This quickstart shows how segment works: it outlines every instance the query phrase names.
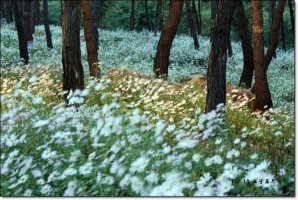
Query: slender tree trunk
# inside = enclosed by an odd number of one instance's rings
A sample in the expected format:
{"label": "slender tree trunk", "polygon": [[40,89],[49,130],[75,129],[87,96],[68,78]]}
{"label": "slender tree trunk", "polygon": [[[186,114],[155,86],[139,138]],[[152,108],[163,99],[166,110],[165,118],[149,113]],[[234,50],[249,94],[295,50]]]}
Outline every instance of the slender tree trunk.
{"label": "slender tree trunk", "polygon": [[282,47],[283,50],[286,50],[286,44],[285,37],[284,22],[283,18],[282,16],[281,25],[281,33]]}
{"label": "slender tree trunk", "polygon": [[13,22],[12,13],[12,9],[11,2],[8,0],[3,0],[1,3],[1,8],[2,14],[1,12],[2,17],[6,20],[6,23],[10,23]]}
{"label": "slender tree trunk", "polygon": [[155,30],[155,36],[157,31],[158,33],[161,29],[162,23],[162,0],[157,0],[156,11],[155,15],[156,15]]}
{"label": "slender tree trunk", "polygon": [[18,38],[19,50],[20,54],[20,58],[23,60],[24,64],[28,64],[29,57],[28,52],[27,45],[27,41],[25,35],[22,18],[21,14],[20,9],[19,1],[15,1],[17,0],[11,2],[14,15],[16,28],[17,30]]}
{"label": "slender tree trunk", "polygon": [[286,2],[286,0],[280,0],[276,9],[275,10],[275,15],[273,25],[271,30],[271,34],[269,45],[267,51],[265,55],[264,61],[264,65],[266,70],[266,72],[268,68],[273,56],[278,44],[278,35],[280,28],[282,18]]}
{"label": "slender tree trunk", "polygon": [[154,68],[155,76],[158,77],[167,78],[168,74],[168,69],[170,52],[173,40],[177,31],[182,12],[183,8],[183,0],[176,0],[171,2],[170,12],[165,25],[162,30],[160,38],[158,43],[157,50],[154,62]]}
{"label": "slender tree trunk", "polygon": [[[268,0],[269,6],[269,27],[270,31],[269,40],[270,41],[272,30],[273,23],[274,21],[275,13],[276,5],[276,1],[274,0],[270,0],[269,2]],[[276,58],[276,53],[274,50],[273,57]]]}
{"label": "slender tree trunk", "polygon": [[197,29],[195,18],[195,16],[192,9],[190,4],[190,0],[185,0],[186,7],[187,19],[188,17],[188,22],[191,32],[191,34],[193,38],[194,43],[194,47],[195,49],[199,49],[199,45]]}
{"label": "slender tree trunk", "polygon": [[228,36],[228,42],[227,40],[228,44],[227,43],[228,47],[227,45],[228,50],[228,53],[229,57],[232,57],[233,53],[231,41],[230,36],[230,30]]}
{"label": "slender tree trunk", "polygon": [[292,0],[288,0],[289,9],[291,18],[291,22],[293,35],[294,40],[295,42],[295,27],[294,14],[293,9]]}
{"label": "slender tree trunk", "polygon": [[101,11],[100,13],[102,6],[102,1],[100,0],[94,0],[91,5],[92,13],[93,30],[94,38],[95,38],[96,48],[97,52],[99,48],[99,33],[98,29],[100,24],[100,15]]}
{"label": "slender tree trunk", "polygon": [[53,48],[51,33],[49,24],[48,13],[48,0],[43,0],[43,10],[44,22],[44,26],[46,35],[47,47],[51,49]]}
{"label": "slender tree trunk", "polygon": [[35,23],[36,25],[40,25],[40,0],[36,0],[36,14]]}
{"label": "slender tree trunk", "polygon": [[32,28],[32,5],[31,7],[32,1],[30,0],[24,0],[24,29],[26,36],[26,40],[29,41],[33,41]]}
{"label": "slender tree trunk", "polygon": [[35,0],[32,0],[31,5],[31,19],[32,33],[33,35],[35,32],[36,18],[36,4]]}
{"label": "slender tree trunk", "polygon": [[145,9],[146,21],[147,22],[148,30],[151,31],[152,30],[151,23],[149,18],[148,9],[148,0],[144,0]]}
{"label": "slender tree trunk", "polygon": [[266,72],[264,65],[264,51],[263,28],[263,23],[262,2],[260,1],[251,1],[252,10],[253,16],[253,31],[252,35],[253,45],[253,57],[255,73],[255,86],[254,90],[255,90],[256,99],[255,110],[263,111],[268,109],[272,107],[273,106],[270,92],[267,79]]}
{"label": "slender tree trunk", "polygon": [[192,12],[194,13],[195,17],[195,18],[197,29],[198,34],[201,34],[199,32],[200,26],[199,22],[198,15],[195,5],[195,0],[192,0]]}
{"label": "slender tree trunk", "polygon": [[198,0],[198,13],[199,21],[198,34],[201,34],[202,24],[201,9],[200,0]]}
{"label": "slender tree trunk", "polygon": [[92,22],[91,11],[89,3],[89,0],[82,0],[81,2],[82,6],[84,22],[84,33],[86,42],[88,57],[88,62],[89,66],[90,76],[95,77],[97,77],[99,73],[98,72],[98,57],[96,48],[96,44],[93,32],[93,27]]}
{"label": "slender tree trunk", "polygon": [[80,15],[81,1],[63,0],[62,3],[62,53],[63,75],[63,87],[64,91],[69,91],[65,95],[66,102],[68,93],[72,90],[80,89],[81,91],[84,87],[84,77],[83,68],[81,62],[80,37]]}
{"label": "slender tree trunk", "polygon": [[225,104],[226,102],[226,73],[227,51],[227,41],[232,19],[233,13],[235,9],[236,5],[236,1],[228,0],[222,0],[224,1],[219,1],[216,16],[214,16],[212,25],[211,36],[211,50],[209,56],[207,76],[207,92],[206,105],[205,112],[207,113],[211,111],[216,109],[217,105],[222,103]]}
{"label": "slender tree trunk", "polygon": [[130,29],[131,31],[134,30],[135,18],[134,14],[135,8],[135,0],[131,0],[131,8],[130,23]]}
{"label": "slender tree trunk", "polygon": [[251,42],[251,38],[249,34],[248,26],[248,22],[242,1],[239,1],[236,8],[235,13],[237,21],[239,35],[241,42],[243,54],[243,59],[244,65],[239,84],[239,87],[250,88],[252,83],[254,66],[253,65],[253,51]]}

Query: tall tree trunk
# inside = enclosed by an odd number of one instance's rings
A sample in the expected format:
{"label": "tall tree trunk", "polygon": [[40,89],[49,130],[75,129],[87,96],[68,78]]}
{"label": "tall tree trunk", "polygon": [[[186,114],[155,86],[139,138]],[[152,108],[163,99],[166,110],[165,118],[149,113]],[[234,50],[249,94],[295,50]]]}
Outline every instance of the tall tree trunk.
{"label": "tall tree trunk", "polygon": [[241,42],[243,54],[243,59],[244,65],[239,84],[239,87],[250,88],[252,83],[254,66],[253,65],[253,51],[251,42],[251,38],[249,34],[248,26],[248,22],[242,1],[239,1],[236,8],[235,13],[237,21],[239,35]]}
{"label": "tall tree trunk", "polygon": [[194,13],[195,17],[195,18],[197,29],[198,34],[201,34],[199,32],[200,26],[199,22],[198,15],[195,5],[195,0],[192,0],[192,12]]}
{"label": "tall tree trunk", "polygon": [[35,23],[36,25],[40,25],[40,0],[36,0],[36,12]]}
{"label": "tall tree trunk", "polygon": [[263,28],[263,23],[262,2],[260,1],[251,1],[252,12],[253,16],[253,31],[252,35],[253,45],[253,57],[255,73],[255,89],[254,87],[256,97],[255,110],[263,111],[268,109],[272,107],[273,106],[270,92],[267,79],[266,72],[264,65],[264,51]]}
{"label": "tall tree trunk", "polygon": [[162,23],[162,0],[157,0],[156,10],[155,17],[156,15],[155,30],[155,36],[157,31],[158,33],[161,29]]}
{"label": "tall tree trunk", "polygon": [[135,0],[131,0],[131,8],[130,23],[130,29],[131,31],[134,30],[135,18],[134,14],[135,8]]}
{"label": "tall tree trunk", "polygon": [[98,52],[99,46],[99,34],[98,29],[100,25],[100,15],[102,7],[102,0],[94,0],[91,5],[92,15],[93,28],[93,32],[95,40],[96,45],[96,49]]}
{"label": "tall tree trunk", "polygon": [[31,10],[32,8],[31,3],[32,5],[32,0],[24,0],[24,29],[26,36],[26,40],[29,41],[33,41],[33,37],[32,32],[33,34],[32,27],[32,10]]}
{"label": "tall tree trunk", "polygon": [[3,0],[1,3],[1,8],[2,14],[1,12],[2,17],[6,20],[6,23],[10,23],[13,22],[12,14],[12,10],[11,3],[9,0]]}
{"label": "tall tree trunk", "polygon": [[211,0],[211,19],[213,20],[215,17],[217,10],[217,0]]}
{"label": "tall tree trunk", "polygon": [[281,33],[282,47],[283,50],[286,50],[286,44],[285,37],[284,22],[283,18],[282,16],[281,25]]}
{"label": "tall tree trunk", "polygon": [[29,57],[28,52],[27,46],[27,42],[24,30],[22,18],[21,14],[20,9],[19,1],[15,1],[17,0],[11,2],[15,20],[15,23],[17,31],[18,37],[18,42],[19,46],[20,58],[23,60],[24,64],[28,64]]}
{"label": "tall tree trunk", "polygon": [[265,55],[264,61],[264,65],[266,70],[266,72],[268,68],[273,56],[278,44],[278,35],[280,28],[282,18],[286,2],[286,0],[280,0],[276,9],[275,10],[275,15],[273,25],[271,30],[271,34],[269,45],[267,51]]}
{"label": "tall tree trunk", "polygon": [[233,53],[231,41],[230,36],[230,30],[228,35],[228,39],[227,43],[228,41],[227,45],[229,46],[227,46],[228,52],[229,57],[232,57]]}
{"label": "tall tree trunk", "polygon": [[97,77],[99,73],[98,72],[98,56],[96,48],[96,44],[93,32],[93,27],[92,22],[91,11],[89,3],[89,0],[82,0],[81,2],[82,6],[84,22],[84,33],[86,42],[88,57],[88,62],[89,66],[90,76],[95,77]]}
{"label": "tall tree trunk", "polygon": [[31,19],[32,33],[33,35],[35,32],[36,18],[36,1],[34,0],[32,0],[31,5]]}
{"label": "tall tree trunk", "polygon": [[206,105],[205,112],[207,113],[211,111],[216,109],[217,105],[222,103],[225,104],[226,102],[226,73],[227,51],[227,42],[228,36],[230,29],[232,17],[236,6],[236,0],[224,0],[218,2],[217,14],[214,16],[212,25],[211,36],[211,50],[209,56],[207,76],[207,92]]}
{"label": "tall tree trunk", "polygon": [[291,21],[292,29],[294,41],[295,41],[295,29],[294,14],[293,9],[292,0],[288,0],[289,9],[290,13]]}
{"label": "tall tree trunk", "polygon": [[188,22],[191,32],[191,34],[193,38],[194,43],[194,47],[195,49],[199,49],[199,45],[197,29],[197,25],[195,20],[195,16],[192,9],[190,4],[190,0],[185,0],[186,7],[187,19],[188,17]]}
{"label": "tall tree trunk", "polygon": [[67,97],[68,93],[72,90],[81,89],[81,91],[84,87],[84,77],[83,68],[81,62],[80,37],[80,15],[81,1],[63,0],[62,3],[62,53],[63,75],[63,90],[69,92],[64,95],[67,102]]}
{"label": "tall tree trunk", "polygon": [[202,24],[201,9],[201,5],[200,0],[198,0],[198,13],[199,21],[198,34],[201,34]]}
{"label": "tall tree trunk", "polygon": [[[269,2],[268,0],[269,6],[269,30],[270,30],[269,35],[270,33],[269,37],[269,41],[270,41],[272,30],[272,28],[274,20],[275,14],[276,4],[276,0],[270,0]],[[274,50],[273,57],[276,58],[276,53]]]}
{"label": "tall tree trunk", "polygon": [[43,0],[43,9],[44,25],[46,35],[47,47],[52,49],[53,47],[51,33],[49,24],[48,13],[48,0]]}
{"label": "tall tree trunk", "polygon": [[168,69],[170,52],[173,40],[177,31],[182,12],[183,8],[183,0],[176,0],[171,2],[170,12],[165,25],[162,30],[160,38],[158,43],[157,50],[154,62],[154,69],[155,75],[156,77],[160,77],[167,78],[168,74]]}
{"label": "tall tree trunk", "polygon": [[148,30],[151,31],[152,30],[151,23],[149,18],[148,9],[148,0],[144,0],[145,9],[146,21],[147,22]]}

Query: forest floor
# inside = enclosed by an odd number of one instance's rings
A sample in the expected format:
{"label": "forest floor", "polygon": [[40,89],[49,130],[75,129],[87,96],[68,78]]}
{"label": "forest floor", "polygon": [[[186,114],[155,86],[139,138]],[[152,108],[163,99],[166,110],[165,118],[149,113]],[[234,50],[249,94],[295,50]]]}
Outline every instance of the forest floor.
{"label": "forest floor", "polygon": [[[253,114],[246,105],[248,99],[242,101],[232,94],[225,109],[220,105],[216,111],[204,114],[205,98],[206,92],[203,88],[184,80],[193,72],[205,74],[208,61],[209,39],[200,37],[201,50],[193,50],[191,37],[179,36],[175,39],[171,53],[169,82],[158,79],[151,78],[154,53],[158,38],[149,32],[100,31],[100,44],[99,57],[103,76],[98,80],[89,79],[87,70],[84,90],[75,92],[68,96],[70,105],[65,107],[62,88],[61,45],[61,27],[51,27],[53,37],[54,49],[47,50],[42,26],[37,27],[34,37],[35,44],[30,65],[24,66],[18,63],[17,34],[12,25],[1,24],[1,147],[1,195],[6,196],[58,196],[62,195],[95,196],[175,196],[179,195],[190,196],[294,196],[294,144],[294,51],[277,51],[277,57],[269,67],[268,78],[275,108],[263,115]],[[242,56],[240,43],[233,43],[234,56],[228,59],[228,82],[237,86],[242,66]],[[85,69],[87,69],[86,47],[82,39],[82,58]]]}

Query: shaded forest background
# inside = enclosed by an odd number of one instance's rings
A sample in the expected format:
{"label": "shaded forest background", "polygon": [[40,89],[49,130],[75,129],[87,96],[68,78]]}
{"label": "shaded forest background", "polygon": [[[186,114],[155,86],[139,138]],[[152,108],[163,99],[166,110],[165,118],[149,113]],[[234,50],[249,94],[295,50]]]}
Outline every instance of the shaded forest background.
{"label": "shaded forest background", "polygon": [[[111,30],[123,29],[124,30],[129,30],[130,22],[130,15],[131,5],[130,1],[112,0],[104,0],[101,9],[100,22],[100,28]],[[211,24],[211,0],[201,0],[201,22],[202,22],[200,35],[205,36],[210,36]],[[144,29],[148,29],[145,12],[144,0],[137,0],[135,3],[135,30],[140,31]],[[294,48],[293,35],[292,36],[290,13],[288,5],[286,5],[283,16],[286,48]],[[61,15],[61,8],[60,1],[54,0],[49,0],[49,24],[60,25]],[[264,1],[263,6],[264,34],[264,41],[266,47],[269,42],[270,29],[269,28],[269,1]],[[183,11],[177,32],[177,34],[190,34],[187,22],[186,8],[184,6]],[[156,1],[148,0],[148,9],[149,21],[151,25],[155,25]],[[167,15],[168,17],[170,0],[163,0],[162,13],[163,22],[165,22]],[[231,39],[237,41],[239,40],[236,21],[234,16],[231,29]],[[249,25],[248,27],[252,27],[252,21],[250,5],[248,1],[244,1],[244,5]],[[279,48],[282,48],[282,33],[279,36]],[[198,1],[195,0],[196,8],[198,8]],[[41,7],[41,12],[43,12],[42,5]],[[41,20],[43,15],[41,13]]]}

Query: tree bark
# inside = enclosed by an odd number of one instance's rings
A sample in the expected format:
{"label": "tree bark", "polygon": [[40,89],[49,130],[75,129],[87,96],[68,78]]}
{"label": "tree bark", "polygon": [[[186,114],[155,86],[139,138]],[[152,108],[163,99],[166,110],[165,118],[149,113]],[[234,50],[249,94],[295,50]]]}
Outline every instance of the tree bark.
{"label": "tree bark", "polygon": [[228,44],[227,43],[228,47],[227,45],[228,50],[228,53],[229,57],[232,57],[233,53],[231,41],[230,37],[230,33],[229,31],[228,38],[228,42],[227,40]]}
{"label": "tree bark", "polygon": [[148,0],[144,0],[145,10],[146,20],[149,32],[150,30],[151,32],[152,28],[151,23],[149,18],[148,9]]}
{"label": "tree bark", "polygon": [[2,1],[1,2],[1,8],[2,14],[1,12],[2,18],[4,18],[6,21],[6,23],[10,23],[13,22],[12,13],[12,9],[11,2],[8,0],[4,0]]}
{"label": "tree bark", "polygon": [[81,1],[63,0],[62,3],[62,53],[63,75],[63,89],[68,92],[65,95],[66,102],[68,93],[72,90],[80,89],[81,91],[84,87],[84,79],[83,68],[81,62],[80,37],[80,15]]}
{"label": "tree bark", "polygon": [[199,22],[198,33],[201,34],[202,24],[201,9],[201,7],[200,0],[198,0],[198,14]]}
{"label": "tree bark", "polygon": [[206,105],[205,112],[207,113],[211,111],[216,109],[217,105],[222,103],[225,104],[226,102],[226,73],[227,51],[227,43],[228,35],[230,30],[231,22],[234,10],[236,6],[236,1],[228,0],[224,0],[218,2],[217,14],[214,16],[212,25],[211,36],[211,50],[209,56],[207,75],[207,92]]}
{"label": "tree bark", "polygon": [[157,0],[156,10],[156,14],[154,15],[156,15],[155,30],[155,36],[157,31],[158,33],[161,29],[162,23],[162,0]]}
{"label": "tree bark", "polygon": [[244,64],[243,69],[239,83],[239,87],[250,88],[252,83],[254,66],[253,65],[253,51],[251,42],[251,38],[249,34],[248,25],[248,21],[247,19],[242,1],[238,1],[236,9],[235,11],[236,19],[238,27],[238,31],[241,42],[243,54],[243,60]]}
{"label": "tree bark", "polygon": [[276,9],[275,10],[275,15],[273,25],[272,27],[270,40],[268,48],[264,58],[264,65],[266,70],[266,72],[268,68],[273,56],[278,44],[278,35],[280,28],[282,18],[285,6],[286,0],[280,0]]}
{"label": "tree bark", "polygon": [[51,49],[53,48],[51,33],[49,24],[48,13],[48,0],[43,0],[43,10],[44,22],[44,26],[46,35],[47,47]]}
{"label": "tree bark", "polygon": [[82,0],[81,3],[83,12],[84,24],[84,33],[86,42],[88,57],[88,62],[89,66],[90,76],[94,77],[98,77],[98,58],[98,54],[97,54],[95,38],[93,32],[93,27],[92,22],[91,11],[89,3],[89,0]]}
{"label": "tree bark", "polygon": [[283,18],[282,16],[281,23],[281,33],[282,47],[283,50],[286,50],[286,44],[285,37],[284,22]]}
{"label": "tree bark", "polygon": [[211,0],[211,19],[213,20],[215,17],[217,10],[217,0]]}
{"label": "tree bark", "polygon": [[266,70],[264,64],[264,51],[263,28],[263,23],[262,2],[260,1],[251,1],[252,12],[253,16],[253,31],[252,35],[253,45],[253,56],[255,75],[255,89],[254,87],[256,97],[256,101],[254,109],[260,111],[264,111],[272,107],[273,106],[272,102],[266,74]]}
{"label": "tree bark", "polygon": [[195,20],[195,16],[192,9],[190,4],[190,0],[185,0],[186,7],[186,11],[188,20],[189,27],[191,31],[191,34],[193,38],[194,43],[194,47],[195,49],[199,49],[199,45],[197,29],[197,25]]}
{"label": "tree bark", "polygon": [[134,26],[135,22],[134,23],[135,19],[134,13],[135,9],[135,0],[131,0],[131,8],[130,23],[130,29],[131,31],[134,30]]}
{"label": "tree bark", "polygon": [[36,0],[36,14],[35,23],[36,25],[40,25],[40,20],[41,22],[40,17],[40,0]]}
{"label": "tree bark", "polygon": [[100,16],[102,5],[102,0],[94,0],[96,1],[92,1],[91,8],[92,12],[93,32],[95,40],[96,45],[96,49],[98,52],[99,46],[99,33],[98,29],[100,24]]}
{"label": "tree bark", "polygon": [[16,28],[17,30],[18,38],[19,50],[20,54],[20,58],[23,60],[24,64],[28,64],[29,57],[28,52],[27,46],[27,42],[24,30],[22,18],[20,11],[20,8],[19,1],[15,1],[17,0],[11,2],[14,15]]}
{"label": "tree bark", "polygon": [[[270,0],[269,2],[268,0],[269,6],[269,30],[270,30],[269,37],[269,41],[270,41],[272,30],[272,28],[274,20],[275,14],[276,4],[276,0]],[[274,50],[273,57],[276,58],[276,53]]]}
{"label": "tree bark", "polygon": [[197,29],[198,34],[200,34],[199,31],[200,27],[198,15],[195,5],[195,0],[192,0],[192,12],[194,13],[195,17],[195,18]]}
{"label": "tree bark", "polygon": [[293,9],[292,0],[288,0],[289,9],[291,18],[291,22],[293,35],[294,40],[295,42],[295,27],[294,14]]}
{"label": "tree bark", "polygon": [[154,68],[155,76],[157,77],[161,77],[166,79],[168,75],[168,70],[170,51],[173,40],[177,31],[182,12],[183,6],[183,0],[176,0],[171,2],[170,12],[165,25],[161,33],[161,35],[158,43],[157,50],[154,62]]}
{"label": "tree bark", "polygon": [[32,8],[31,3],[32,5],[32,0],[24,0],[24,29],[26,36],[26,40],[29,41],[33,41],[33,37],[32,32],[33,34],[32,25]]}

